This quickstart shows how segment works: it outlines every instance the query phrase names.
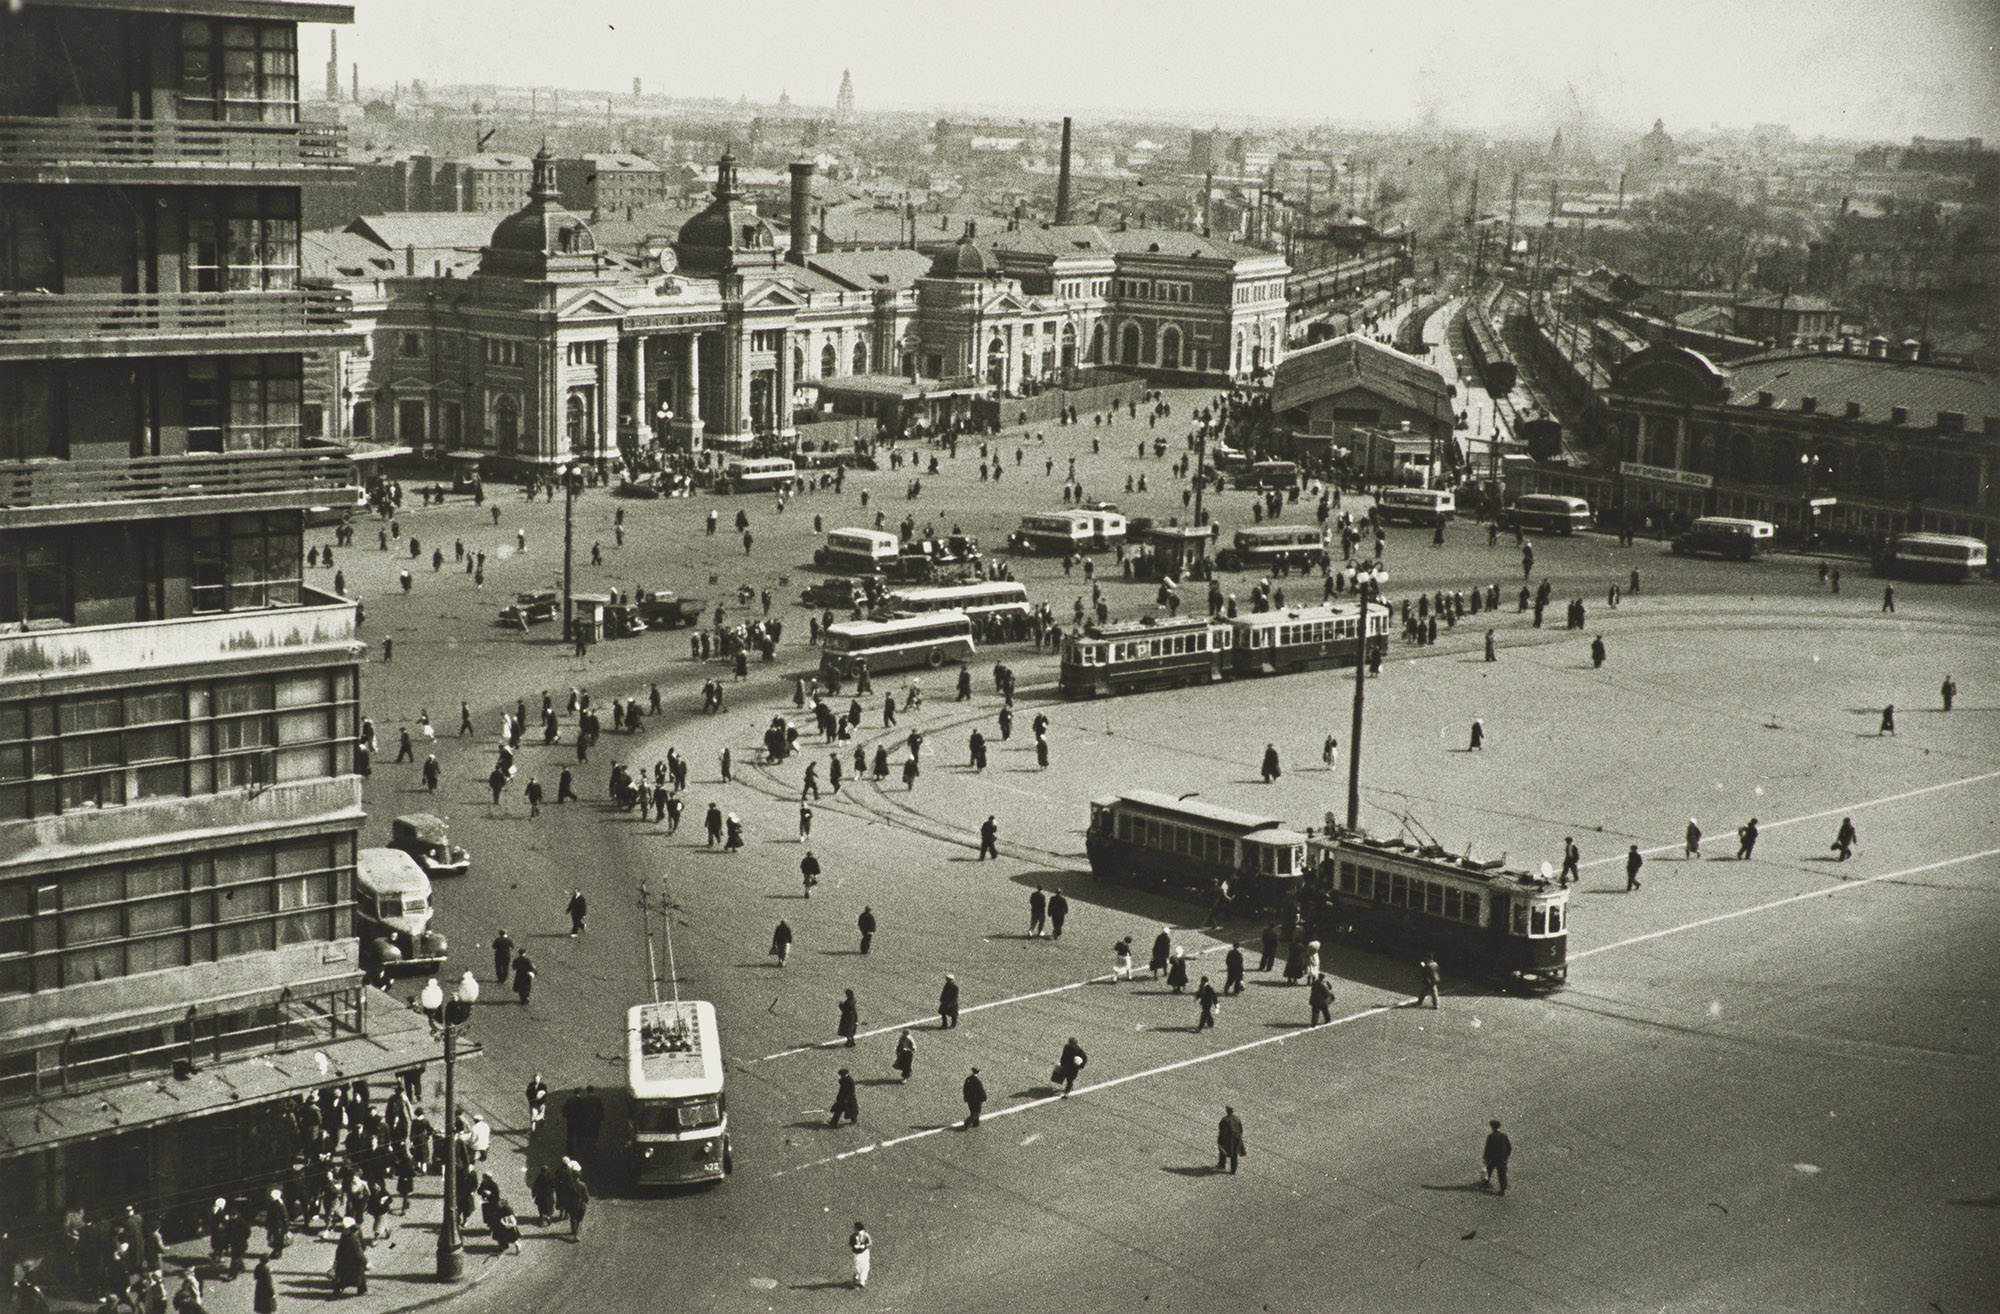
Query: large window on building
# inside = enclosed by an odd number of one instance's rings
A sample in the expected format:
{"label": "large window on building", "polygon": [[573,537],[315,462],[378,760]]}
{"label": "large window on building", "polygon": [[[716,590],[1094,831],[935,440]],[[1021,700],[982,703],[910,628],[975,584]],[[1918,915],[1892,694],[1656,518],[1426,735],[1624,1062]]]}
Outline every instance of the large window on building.
{"label": "large window on building", "polygon": [[62,398],[61,376],[54,362],[21,362],[0,365],[0,460],[27,460],[68,455]]}
{"label": "large window on building", "polygon": [[199,194],[188,203],[184,288],[193,292],[289,290],[297,286],[300,258],[298,193],[270,188],[234,188]]}
{"label": "large window on building", "polygon": [[302,529],[296,513],[250,513],[227,516],[198,517],[192,522],[191,545],[193,560],[192,604],[196,612],[231,611],[297,605],[301,600],[302,566]]}
{"label": "large window on building", "polygon": [[296,24],[187,19],[181,23],[181,117],[192,119],[244,122],[288,123],[297,121],[297,89]]}
{"label": "large window on building", "polygon": [[15,995],[209,962],[292,944],[344,938],[352,934],[353,837],[339,835],[303,838],[0,881],[0,995]]}
{"label": "large window on building", "polygon": [[28,531],[0,535],[0,628],[43,620],[66,620],[70,618],[69,573],[66,539],[55,534]]}
{"label": "large window on building", "polygon": [[28,700],[0,705],[0,821],[92,810],[344,774],[357,724],[353,673],[345,670],[317,670],[241,679],[185,682],[111,693]]}
{"label": "large window on building", "polygon": [[294,355],[189,358],[186,365],[186,409],[190,452],[285,450],[300,447],[302,429],[301,410],[302,376],[300,358]]}

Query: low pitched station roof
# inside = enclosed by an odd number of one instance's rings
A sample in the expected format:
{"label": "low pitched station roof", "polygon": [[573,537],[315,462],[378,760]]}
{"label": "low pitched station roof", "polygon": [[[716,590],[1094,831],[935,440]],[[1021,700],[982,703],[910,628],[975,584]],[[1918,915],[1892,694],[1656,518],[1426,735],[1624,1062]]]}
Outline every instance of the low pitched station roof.
{"label": "low pitched station roof", "polygon": [[1276,368],[1272,399],[1273,412],[1281,414],[1357,388],[1375,393],[1408,410],[1420,412],[1443,420],[1451,418],[1450,395],[1442,375],[1426,364],[1359,335],[1349,335],[1305,348],[1283,358]]}
{"label": "low pitched station roof", "polygon": [[808,266],[850,290],[907,289],[928,272],[933,258],[908,247],[874,250],[820,252],[807,257]]}
{"label": "low pitched station roof", "polygon": [[344,231],[370,239],[384,247],[399,252],[411,246],[423,251],[447,249],[477,251],[488,243],[501,216],[487,212],[409,212],[405,211],[360,216],[348,225]]}
{"label": "low pitched station roof", "polygon": [[1937,412],[1955,412],[1966,416],[1966,429],[1979,430],[1984,417],[2000,416],[2000,375],[1934,364],[1836,353],[1786,352],[1735,361],[1726,368],[1730,406],[1757,407],[1760,392],[1773,394],[1772,409],[1798,408],[1800,397],[1814,396],[1819,413],[1843,417],[1846,402],[1860,403],[1862,421],[1889,423],[1893,406],[1906,409],[1911,427],[1932,428]]}

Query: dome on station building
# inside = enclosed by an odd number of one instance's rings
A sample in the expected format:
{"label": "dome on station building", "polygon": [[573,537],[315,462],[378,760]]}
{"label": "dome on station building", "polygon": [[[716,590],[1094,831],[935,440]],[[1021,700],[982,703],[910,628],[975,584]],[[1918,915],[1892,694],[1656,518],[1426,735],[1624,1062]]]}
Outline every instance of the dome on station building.
{"label": "dome on station building", "polygon": [[732,152],[725,152],[717,163],[717,179],[710,203],[681,227],[675,243],[680,269],[693,273],[720,273],[745,265],[776,264],[779,252],[773,227],[747,202],[739,183],[737,162]]}
{"label": "dome on station building", "polygon": [[498,222],[482,252],[478,272],[483,275],[540,280],[596,275],[604,266],[594,235],[583,218],[561,206],[556,185],[554,160],[546,146],[535,156],[528,205]]}
{"label": "dome on station building", "polygon": [[934,258],[927,277],[947,279],[986,279],[1000,274],[1000,264],[990,251],[978,243],[976,222],[969,220],[961,237],[955,244],[939,252]]}

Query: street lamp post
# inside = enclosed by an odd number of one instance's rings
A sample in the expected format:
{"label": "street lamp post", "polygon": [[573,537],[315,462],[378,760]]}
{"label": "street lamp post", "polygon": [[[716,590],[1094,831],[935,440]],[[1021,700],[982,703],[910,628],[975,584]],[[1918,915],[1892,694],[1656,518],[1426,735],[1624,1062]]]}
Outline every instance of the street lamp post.
{"label": "street lamp post", "polygon": [[442,1281],[454,1281],[463,1277],[464,1253],[460,1232],[457,1200],[459,1192],[457,1179],[459,1142],[456,1132],[455,1081],[456,1038],[459,1028],[466,1023],[479,994],[479,984],[468,970],[448,1001],[435,977],[429,980],[419,996],[419,1004],[443,1033],[444,1045],[445,1083],[443,1119],[448,1138],[443,1167],[443,1192],[440,1227],[436,1247],[436,1276]]}
{"label": "street lamp post", "polygon": [[565,498],[563,565],[563,637],[566,642],[574,642],[572,606],[573,544],[573,508],[580,476],[573,463],[564,467],[562,473]]}

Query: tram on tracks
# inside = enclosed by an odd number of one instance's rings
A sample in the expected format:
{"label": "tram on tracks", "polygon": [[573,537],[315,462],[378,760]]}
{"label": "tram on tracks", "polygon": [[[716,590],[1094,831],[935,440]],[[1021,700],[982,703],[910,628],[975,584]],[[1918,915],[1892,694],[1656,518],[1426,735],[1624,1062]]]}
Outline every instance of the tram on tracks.
{"label": "tram on tracks", "polygon": [[1344,938],[1368,950],[1407,956],[1430,953],[1449,972],[1525,989],[1552,989],[1567,979],[1567,889],[1549,877],[1506,867],[1502,861],[1450,855],[1441,848],[1336,828],[1319,835],[1290,829],[1282,820],[1147,790],[1133,790],[1092,800],[1086,851],[1094,877],[1176,898],[1260,916],[1298,916],[1307,933],[1325,939]]}
{"label": "tram on tracks", "polygon": [[[1103,697],[1155,688],[1182,687],[1248,677],[1290,673],[1355,663],[1361,610],[1359,602],[1335,602],[1226,617],[1150,618],[1104,626],[1088,626],[1064,640],[1058,686],[1065,698]],[[1367,617],[1369,657],[1378,657],[1386,650],[1389,607],[1370,602]]]}

